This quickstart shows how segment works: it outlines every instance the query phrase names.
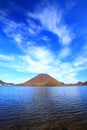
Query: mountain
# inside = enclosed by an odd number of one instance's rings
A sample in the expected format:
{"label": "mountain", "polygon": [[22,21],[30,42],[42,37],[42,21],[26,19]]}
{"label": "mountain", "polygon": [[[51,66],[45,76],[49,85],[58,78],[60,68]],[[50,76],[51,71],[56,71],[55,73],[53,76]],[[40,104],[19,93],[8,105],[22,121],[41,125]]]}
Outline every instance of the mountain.
{"label": "mountain", "polygon": [[76,86],[87,86],[87,81],[85,82],[79,82],[74,85]]}
{"label": "mountain", "polygon": [[58,81],[49,75],[47,74],[40,74],[35,77],[23,83],[17,84],[9,83],[3,82],[5,81],[0,80],[0,86],[18,86],[16,85],[21,86],[87,86],[87,81],[83,82],[79,82],[72,84],[65,84],[59,81]]}
{"label": "mountain", "polygon": [[23,83],[17,85],[28,86],[61,86],[64,84],[56,80],[52,77],[47,74],[40,74],[35,77]]}
{"label": "mountain", "polygon": [[5,84],[5,82],[1,80],[0,79],[0,84]]}
{"label": "mountain", "polygon": [[71,84],[64,84],[64,86],[87,86],[87,81],[85,82],[83,82],[79,81],[79,82]]}
{"label": "mountain", "polygon": [[0,86],[13,86],[15,84],[11,83],[7,83],[1,80],[0,81]]}
{"label": "mountain", "polygon": [[82,84],[86,86],[87,86],[87,81]]}

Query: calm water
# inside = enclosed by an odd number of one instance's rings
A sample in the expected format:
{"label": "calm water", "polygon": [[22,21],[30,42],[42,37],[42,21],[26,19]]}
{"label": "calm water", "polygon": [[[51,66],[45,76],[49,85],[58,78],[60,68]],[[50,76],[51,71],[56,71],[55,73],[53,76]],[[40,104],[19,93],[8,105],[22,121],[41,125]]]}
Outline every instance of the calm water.
{"label": "calm water", "polygon": [[19,130],[19,127],[24,130],[27,128],[27,130],[41,130],[41,128],[48,126],[52,126],[50,127],[57,126],[63,126],[69,128],[77,128],[83,130],[87,130],[87,87],[13,87],[9,86],[11,87],[0,87],[0,130],[8,130],[13,129],[11,130],[17,129]]}

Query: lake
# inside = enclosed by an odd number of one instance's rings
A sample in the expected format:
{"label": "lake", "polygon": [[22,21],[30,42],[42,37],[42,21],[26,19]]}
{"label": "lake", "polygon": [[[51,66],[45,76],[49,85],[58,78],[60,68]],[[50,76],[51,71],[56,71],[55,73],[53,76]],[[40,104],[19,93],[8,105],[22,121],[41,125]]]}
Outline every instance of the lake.
{"label": "lake", "polygon": [[75,130],[87,130],[87,87],[53,87],[24,87],[18,86],[13,87],[9,86],[1,86],[0,89],[0,130],[41,130],[45,128],[46,127],[50,126],[51,128],[55,127],[55,130]]}

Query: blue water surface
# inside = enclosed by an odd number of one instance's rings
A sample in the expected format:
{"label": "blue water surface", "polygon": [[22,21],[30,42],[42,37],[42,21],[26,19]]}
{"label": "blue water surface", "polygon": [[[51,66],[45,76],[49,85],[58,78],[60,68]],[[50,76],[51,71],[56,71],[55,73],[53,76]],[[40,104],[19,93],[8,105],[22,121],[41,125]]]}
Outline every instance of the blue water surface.
{"label": "blue water surface", "polygon": [[75,87],[77,86],[71,87],[36,87],[10,86],[1,86],[0,89],[0,127],[3,129],[9,129],[14,126],[17,125],[23,126],[28,126],[29,130],[38,130],[42,128],[43,127],[50,125],[50,126],[64,124],[67,126],[72,127],[77,127],[85,124],[86,126],[87,120],[87,87]]}

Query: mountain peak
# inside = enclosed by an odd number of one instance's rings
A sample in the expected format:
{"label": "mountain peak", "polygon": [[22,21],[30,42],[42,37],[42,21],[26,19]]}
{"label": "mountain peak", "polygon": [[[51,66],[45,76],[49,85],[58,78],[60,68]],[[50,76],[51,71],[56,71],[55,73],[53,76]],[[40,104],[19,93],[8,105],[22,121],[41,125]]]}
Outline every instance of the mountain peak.
{"label": "mountain peak", "polygon": [[43,73],[41,73],[36,76],[48,76],[50,75]]}

